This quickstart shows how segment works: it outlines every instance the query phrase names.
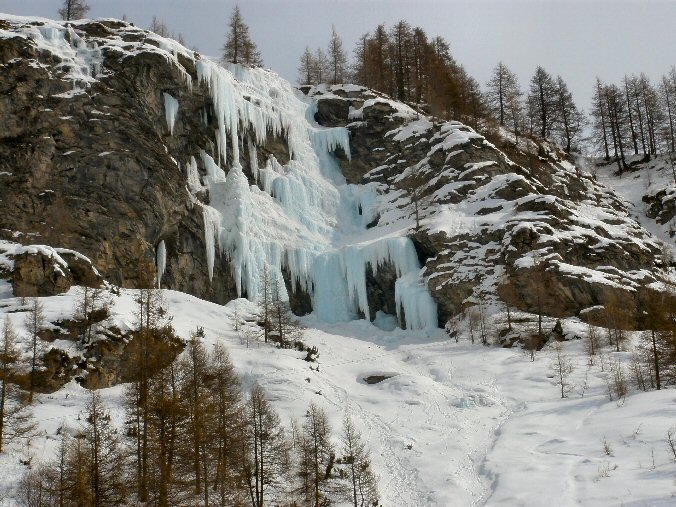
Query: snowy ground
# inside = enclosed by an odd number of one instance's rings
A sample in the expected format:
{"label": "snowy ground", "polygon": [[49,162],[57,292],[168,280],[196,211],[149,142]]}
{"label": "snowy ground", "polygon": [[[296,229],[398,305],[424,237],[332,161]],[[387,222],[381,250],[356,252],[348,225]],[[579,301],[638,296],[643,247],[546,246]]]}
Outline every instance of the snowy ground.
{"label": "snowy ground", "polygon": [[[676,423],[676,391],[633,393],[620,403],[608,400],[605,380],[610,362],[627,359],[628,354],[605,351],[605,359],[588,368],[581,339],[565,343],[565,350],[576,366],[572,379],[575,386],[567,399],[562,399],[551,373],[552,349],[544,349],[533,362],[519,350],[471,345],[464,337],[458,344],[439,332],[383,331],[364,321],[330,325],[308,317],[306,343],[319,347],[319,371],[312,371],[298,351],[278,350],[262,343],[248,347],[232,329],[231,318],[235,303],[244,314],[249,303],[241,299],[223,307],[178,292],[164,291],[177,331],[184,337],[199,324],[204,326],[208,342],[225,342],[246,384],[260,382],[287,424],[292,417],[300,419],[311,400],[321,405],[338,427],[345,411],[350,412],[369,442],[385,506],[554,505],[674,505],[676,501],[676,463],[665,441],[667,430]],[[11,490],[25,467],[18,462],[29,454],[36,460],[48,457],[56,442],[56,429],[64,422],[77,428],[77,417],[87,398],[85,390],[71,383],[56,394],[40,396],[34,410],[43,435],[33,441],[30,449],[18,448],[0,458],[0,492]],[[50,319],[71,312],[73,293],[43,299]],[[115,300],[114,319],[121,326],[130,323],[131,290]],[[113,409],[120,407],[121,388],[104,389],[104,397]],[[14,310],[19,300],[8,297],[0,302],[0,313]],[[394,375],[388,380],[369,386],[363,379],[370,375]],[[581,332],[581,325],[572,320],[563,326],[573,334]],[[606,456],[601,441],[605,438],[613,452]],[[18,328],[22,313],[10,313]]]}

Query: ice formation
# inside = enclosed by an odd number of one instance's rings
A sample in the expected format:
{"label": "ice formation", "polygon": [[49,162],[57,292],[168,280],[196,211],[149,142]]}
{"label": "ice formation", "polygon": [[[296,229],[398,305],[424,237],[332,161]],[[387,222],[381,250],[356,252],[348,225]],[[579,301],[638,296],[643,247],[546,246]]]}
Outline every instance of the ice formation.
{"label": "ice formation", "polygon": [[179,101],[169,94],[165,92],[163,94],[165,111],[165,115],[166,121],[171,135],[173,135],[173,131],[178,111],[179,105]]}
{"label": "ice formation", "polygon": [[64,73],[66,79],[73,82],[73,92],[76,93],[93,83],[101,72],[103,59],[102,52],[95,42],[87,43],[70,27],[44,25],[46,26],[30,27],[29,36],[37,45],[40,49],[49,52],[61,62],[55,67]]}
{"label": "ice formation", "polygon": [[[349,133],[346,128],[325,128],[313,121],[317,105],[293,89],[290,84],[269,71],[233,65],[222,67],[204,58],[196,62],[198,80],[208,86],[218,127],[215,132],[216,152],[213,157],[204,150],[199,156],[205,172],[204,183],[209,192],[209,205],[203,206],[208,268],[212,278],[217,255],[227,256],[239,294],[256,301],[264,273],[281,283],[284,268],[291,276],[291,290],[310,293],[315,313],[324,320],[336,322],[354,319],[362,314],[370,320],[375,318],[368,304],[366,278],[368,265],[375,272],[386,263],[391,263],[397,271],[398,280],[394,288],[399,309],[397,318],[411,330],[437,327],[436,305],[426,289],[413,243],[405,235],[405,230],[381,238],[365,227],[378,216],[377,195],[373,187],[347,184],[332,153],[339,149],[350,158]],[[283,164],[272,156],[260,161],[256,147],[263,146],[271,138],[283,138],[288,145],[291,160]],[[194,160],[187,161],[188,187],[193,191],[201,187]],[[256,184],[251,185],[240,163],[240,150],[246,150],[250,171]],[[284,284],[280,283],[284,297],[288,297]]]}
{"label": "ice formation", "polygon": [[165,242],[163,239],[158,245],[156,251],[156,273],[157,283],[158,287],[161,286],[161,281],[166,269],[166,261],[167,255]]}

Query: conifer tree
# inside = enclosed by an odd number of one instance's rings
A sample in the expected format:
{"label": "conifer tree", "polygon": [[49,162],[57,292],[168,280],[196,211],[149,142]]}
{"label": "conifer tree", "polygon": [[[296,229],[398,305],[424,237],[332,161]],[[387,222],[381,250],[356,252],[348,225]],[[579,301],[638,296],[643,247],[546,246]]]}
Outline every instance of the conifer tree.
{"label": "conifer tree", "polygon": [[528,105],[531,134],[536,134],[543,138],[547,138],[551,133],[556,120],[555,113],[556,89],[556,85],[550,74],[546,72],[544,68],[538,66],[533,77],[532,77],[527,101]]}
{"label": "conifer tree", "polygon": [[565,151],[569,153],[582,133],[584,125],[584,117],[577,107],[569,90],[564,80],[559,75],[556,80],[554,94],[554,108],[556,112],[556,123],[553,128],[558,140],[563,146]]}
{"label": "conifer tree", "polygon": [[241,462],[238,453],[244,448],[243,435],[245,421],[241,416],[243,408],[240,383],[231,360],[224,346],[217,343],[210,359],[210,371],[212,395],[214,399],[215,409],[214,427],[209,431],[214,441],[215,453],[213,478],[213,488],[220,505],[227,505],[229,501],[234,500],[233,495],[236,491],[241,481],[241,472],[237,464]]}
{"label": "conifer tree", "polygon": [[166,360],[167,348],[171,346],[169,339],[174,335],[170,323],[171,319],[167,312],[160,290],[155,287],[155,270],[154,263],[146,259],[140,259],[138,269],[138,289],[134,299],[135,305],[134,315],[136,320],[131,351],[131,360],[135,365],[136,378],[126,390],[126,405],[132,427],[131,431],[135,438],[135,459],[137,488],[139,500],[143,502],[148,501],[151,460],[151,378],[160,368]]}
{"label": "conifer tree", "polygon": [[300,60],[300,64],[298,70],[299,73],[298,78],[298,83],[301,85],[311,85],[316,84],[314,71],[315,64],[314,57],[308,46],[306,46],[305,50]]}
{"label": "conifer tree", "polygon": [[29,305],[29,309],[24,321],[26,329],[29,334],[31,342],[31,366],[29,384],[29,403],[32,403],[36,385],[37,359],[39,351],[39,333],[44,324],[45,319],[44,314],[44,305],[36,298],[31,298]]}
{"label": "conifer tree", "polygon": [[84,18],[91,8],[85,0],[64,0],[62,8],[58,12],[61,18],[66,21],[80,19]]}
{"label": "conifer tree", "polygon": [[330,84],[336,84],[343,83],[346,77],[347,59],[342,40],[338,35],[334,26],[332,24],[332,32],[327,52],[328,58],[328,63],[330,70],[331,76],[329,80]]}
{"label": "conifer tree", "polygon": [[245,432],[248,451],[248,462],[244,469],[244,474],[248,487],[252,507],[263,507],[267,501],[267,494],[269,487],[280,483],[284,477],[288,464],[288,447],[282,426],[279,417],[269,403],[262,388],[256,384],[253,388],[249,397],[246,410],[246,427]]}
{"label": "conifer tree", "polygon": [[30,434],[35,427],[24,395],[12,381],[12,377],[16,372],[20,355],[15,345],[16,334],[9,318],[5,317],[0,339],[0,453],[4,450],[5,444]]}
{"label": "conifer tree", "polygon": [[235,5],[228,24],[228,32],[223,50],[223,60],[235,64],[245,64],[251,66],[262,66],[262,59],[259,51],[250,36],[248,26],[243,20],[239,6]]}
{"label": "conifer tree", "polygon": [[410,99],[411,82],[410,67],[412,40],[412,30],[410,25],[405,20],[401,20],[392,27],[390,34],[390,38],[392,46],[393,57],[393,70],[396,94],[395,97],[402,101],[406,101]]}
{"label": "conifer tree", "polygon": [[90,504],[93,507],[103,507],[123,505],[127,496],[127,491],[125,477],[125,464],[119,436],[112,424],[110,414],[103,404],[99,394],[92,391],[90,399],[86,408],[86,417],[84,426],[80,437],[84,443],[86,455]]}
{"label": "conifer tree", "polygon": [[513,102],[518,100],[521,93],[516,75],[505,65],[500,61],[493,71],[492,76],[488,83],[487,101],[493,115],[501,126],[510,126],[516,130],[513,120],[513,114],[512,107],[514,106]]}
{"label": "conifer tree", "polygon": [[330,440],[331,429],[325,412],[312,402],[309,407],[299,440],[296,446],[299,451],[299,475],[303,482],[305,498],[308,504],[315,507],[320,507],[326,499],[326,491],[325,486],[326,482],[331,476],[331,472],[335,459],[335,453]]}
{"label": "conifer tree", "polygon": [[[208,356],[201,341],[204,337],[203,331],[199,329],[191,334],[184,357],[180,364],[182,383],[180,390],[180,395],[185,404],[187,415],[187,430],[189,437],[189,444],[186,449],[194,483],[194,492],[196,496],[208,495],[208,488],[209,478],[208,473],[210,456],[207,450],[207,442],[209,438],[209,423],[213,413],[212,401],[206,382],[208,371]],[[204,504],[209,504],[206,498]]]}
{"label": "conifer tree", "polygon": [[378,494],[376,477],[372,470],[369,454],[362,437],[360,433],[355,427],[350,417],[346,415],[343,421],[342,433],[341,438],[342,442],[343,462],[347,464],[348,468],[348,479],[350,483],[350,493],[349,497],[352,503],[353,507],[366,507],[378,504]]}

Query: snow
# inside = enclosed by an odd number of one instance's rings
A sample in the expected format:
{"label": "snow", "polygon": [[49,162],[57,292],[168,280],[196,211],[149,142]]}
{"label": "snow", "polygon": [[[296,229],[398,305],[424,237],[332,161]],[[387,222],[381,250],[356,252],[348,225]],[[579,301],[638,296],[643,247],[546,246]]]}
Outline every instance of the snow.
{"label": "snow", "polygon": [[95,42],[87,43],[81,38],[71,26],[66,27],[53,21],[40,26],[30,25],[23,27],[23,33],[34,42],[39,49],[49,53],[61,62],[54,67],[63,74],[65,79],[72,82],[73,86],[72,94],[77,94],[97,80],[97,78],[101,72],[103,58],[101,50]]}
{"label": "snow", "polygon": [[163,95],[165,111],[165,116],[168,128],[172,136],[179,107],[179,101],[164,91]]}
{"label": "snow", "polygon": [[[628,207],[632,215],[642,227],[649,231],[672,251],[672,255],[676,255],[676,237],[673,233],[676,228],[676,218],[664,224],[660,224],[646,215],[647,205],[643,200],[644,196],[654,195],[661,191],[665,192],[667,196],[676,194],[676,183],[673,176],[671,164],[668,156],[659,156],[647,163],[640,164],[637,171],[620,175],[614,174],[617,168],[615,164],[610,164],[596,168],[593,160],[579,159],[575,161],[578,163],[582,162],[582,168],[596,175],[601,183],[615,192]],[[630,158],[627,162],[633,162]]]}
{"label": "snow", "polygon": [[[256,381],[264,388],[287,429],[292,418],[300,418],[311,401],[326,410],[335,431],[348,411],[366,440],[380,484],[383,505],[431,507],[491,505],[519,506],[564,505],[606,506],[615,505],[672,505],[675,493],[676,465],[664,439],[676,419],[675,391],[631,392],[624,401],[609,401],[605,388],[610,363],[628,360],[629,354],[605,348],[590,367],[580,339],[566,342],[563,349],[575,366],[571,379],[574,387],[564,400],[552,377],[553,350],[549,345],[531,361],[521,350],[471,345],[464,330],[458,343],[448,339],[440,329],[420,333],[381,325],[393,317],[379,314],[374,325],[365,321],[329,324],[312,315],[303,320],[308,329],[303,341],[319,349],[319,360],[314,365],[303,362],[301,353],[254,342],[248,345],[231,329],[235,305],[243,320],[254,310],[250,302],[240,299],[223,307],[176,291],[162,290],[178,334],[186,338],[197,325],[204,327],[207,345],[222,343],[227,347],[247,389]],[[58,444],[57,429],[63,424],[75,429],[88,397],[87,392],[72,382],[54,394],[38,395],[34,410],[40,429],[29,450],[35,462],[51,457]],[[0,493],[14,487],[25,468],[17,460],[25,457],[26,449],[18,445],[0,457]],[[132,328],[135,291],[122,289],[112,308],[111,324],[124,330]],[[42,299],[48,320],[72,317],[75,292]],[[20,331],[22,348],[30,344],[21,327],[24,312],[18,298],[6,297],[0,307],[0,318],[9,317]],[[117,424],[123,424],[123,385],[100,391]],[[582,334],[584,326],[575,319],[563,320],[565,334]],[[375,375],[391,377],[369,386],[363,379]],[[603,452],[602,439],[606,439],[613,451],[609,456]],[[72,348],[72,343],[61,340],[52,345]],[[545,325],[551,328],[553,321],[546,318]]]}

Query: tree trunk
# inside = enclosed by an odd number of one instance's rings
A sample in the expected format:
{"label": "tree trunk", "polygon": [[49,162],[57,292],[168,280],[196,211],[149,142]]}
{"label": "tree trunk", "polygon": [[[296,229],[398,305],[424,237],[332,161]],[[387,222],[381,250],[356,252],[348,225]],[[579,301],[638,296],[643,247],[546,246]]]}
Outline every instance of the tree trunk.
{"label": "tree trunk", "polygon": [[655,330],[651,330],[652,345],[654,365],[655,371],[656,389],[659,390],[661,389],[660,373],[659,368],[659,359],[657,350],[656,339],[656,334]]}

